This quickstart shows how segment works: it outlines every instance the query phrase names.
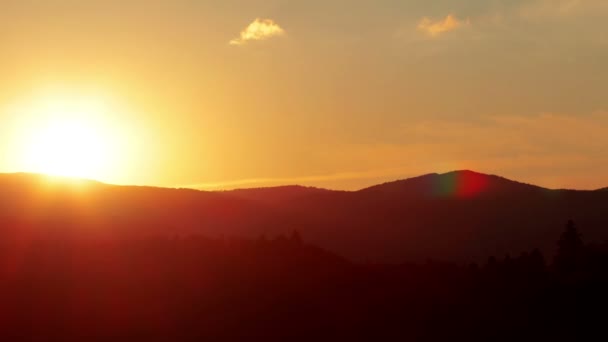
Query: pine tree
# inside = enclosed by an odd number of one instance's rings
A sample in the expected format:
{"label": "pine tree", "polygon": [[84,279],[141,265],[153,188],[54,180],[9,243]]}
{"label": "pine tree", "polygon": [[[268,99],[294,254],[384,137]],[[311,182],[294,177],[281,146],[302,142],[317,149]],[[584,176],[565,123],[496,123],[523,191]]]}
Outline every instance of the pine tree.
{"label": "pine tree", "polygon": [[582,236],[578,230],[575,224],[572,220],[569,220],[566,226],[566,230],[562,234],[558,242],[558,252],[555,261],[555,265],[561,273],[571,273],[581,266],[581,263],[584,245],[582,240]]}

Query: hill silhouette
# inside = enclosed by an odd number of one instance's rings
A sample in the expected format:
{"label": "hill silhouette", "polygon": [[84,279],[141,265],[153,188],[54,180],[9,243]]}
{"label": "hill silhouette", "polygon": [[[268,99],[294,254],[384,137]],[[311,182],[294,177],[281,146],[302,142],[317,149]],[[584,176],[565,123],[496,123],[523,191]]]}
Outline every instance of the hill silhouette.
{"label": "hill silhouette", "polygon": [[543,190],[542,188],[527,184],[517,182],[501,177],[493,175],[488,175],[468,170],[456,171],[443,174],[429,174],[418,177],[386,183],[360,190],[359,192],[370,193],[396,194],[400,196],[435,197],[469,197],[479,195],[485,196],[490,195],[496,195],[514,193],[522,193]]}
{"label": "hill silhouette", "polygon": [[445,174],[433,174],[348,192],[293,186],[220,192],[110,185],[92,181],[24,174],[0,175],[0,336],[6,341],[339,341],[486,341],[591,340],[603,335],[605,323],[596,310],[608,304],[608,244],[605,240],[608,191],[549,190],[471,171],[458,171]]}
{"label": "hill silhouette", "polygon": [[0,190],[4,195],[0,203],[0,223],[5,233],[13,236],[25,234],[96,236],[116,236],[185,235],[194,233],[212,237],[239,237],[254,238],[284,234],[297,230],[307,241],[352,260],[379,262],[417,261],[432,258],[463,262],[485,259],[491,255],[517,254],[538,247],[548,255],[553,255],[563,222],[572,218],[585,227],[584,233],[589,242],[608,240],[608,217],[602,213],[608,212],[608,191],[550,190],[509,180],[501,177],[468,171],[457,171],[444,174],[434,174],[382,184],[357,191],[338,191],[294,186],[214,192],[180,189],[108,185],[92,181],[60,179],[28,174],[0,174]]}
{"label": "hill silhouette", "polygon": [[296,185],[290,185],[286,186],[270,187],[260,188],[238,189],[226,191],[223,193],[236,197],[274,205],[279,205],[282,203],[300,199],[313,194],[320,194],[332,191],[330,190],[313,187],[307,187]]}

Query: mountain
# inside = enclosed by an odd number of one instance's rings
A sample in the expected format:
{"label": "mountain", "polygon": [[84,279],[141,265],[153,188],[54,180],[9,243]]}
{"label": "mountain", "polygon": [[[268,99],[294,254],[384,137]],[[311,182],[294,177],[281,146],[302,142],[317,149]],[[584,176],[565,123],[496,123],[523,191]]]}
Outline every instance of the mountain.
{"label": "mountain", "polygon": [[551,190],[473,171],[456,171],[444,174],[434,174],[382,184],[357,191],[336,191],[295,186],[215,192],[181,189],[108,185],[92,181],[63,179],[24,174],[0,174],[0,228],[8,240],[67,234],[82,236],[132,236],[201,234],[211,236],[232,236],[255,237],[266,235],[288,234],[297,229],[306,241],[355,260],[399,262],[424,260],[429,258],[459,261],[483,260],[491,255],[517,254],[538,247],[550,255],[555,251],[555,243],[568,219],[574,219],[579,226],[586,241],[608,241],[608,191]]}
{"label": "mountain", "polygon": [[482,195],[520,193],[535,192],[543,189],[539,187],[513,181],[494,175],[487,175],[468,170],[463,170],[440,174],[430,174],[418,177],[386,183],[370,187],[359,191],[359,192],[369,194],[394,194],[399,196],[418,197],[470,197]]}
{"label": "mountain", "polygon": [[239,189],[224,191],[223,193],[230,196],[255,201],[272,205],[280,205],[284,203],[296,200],[315,194],[320,194],[332,191],[330,190],[312,187],[307,187],[295,185],[284,186],[261,188]]}

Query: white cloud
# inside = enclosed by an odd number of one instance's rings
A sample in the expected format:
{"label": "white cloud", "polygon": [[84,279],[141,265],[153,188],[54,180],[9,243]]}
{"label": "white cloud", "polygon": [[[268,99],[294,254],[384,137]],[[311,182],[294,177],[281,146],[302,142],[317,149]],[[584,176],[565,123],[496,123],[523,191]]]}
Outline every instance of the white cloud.
{"label": "white cloud", "polygon": [[284,36],[286,33],[284,29],[277,24],[271,19],[263,19],[257,18],[250,24],[241,32],[239,37],[234,39],[229,42],[230,45],[242,45],[248,42],[252,41],[256,41],[265,40],[273,37]]}
{"label": "white cloud", "polygon": [[469,20],[464,21],[459,19],[452,14],[448,14],[444,19],[434,20],[428,17],[422,18],[418,24],[417,30],[426,34],[432,37],[436,37],[442,34],[452,31],[456,30],[464,26],[469,25]]}

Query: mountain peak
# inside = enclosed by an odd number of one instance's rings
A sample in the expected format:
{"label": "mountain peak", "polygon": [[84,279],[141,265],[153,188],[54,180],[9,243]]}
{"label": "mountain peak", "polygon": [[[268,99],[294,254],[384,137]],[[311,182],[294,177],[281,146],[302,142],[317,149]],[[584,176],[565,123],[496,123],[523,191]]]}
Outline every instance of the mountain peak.
{"label": "mountain peak", "polygon": [[434,173],[412,178],[385,183],[361,190],[365,192],[398,193],[406,195],[414,195],[430,197],[472,197],[483,194],[510,193],[518,193],[522,192],[543,189],[539,187],[510,180],[499,176],[486,174],[470,170],[457,170],[441,174]]}

